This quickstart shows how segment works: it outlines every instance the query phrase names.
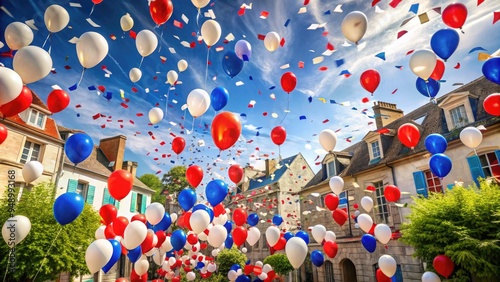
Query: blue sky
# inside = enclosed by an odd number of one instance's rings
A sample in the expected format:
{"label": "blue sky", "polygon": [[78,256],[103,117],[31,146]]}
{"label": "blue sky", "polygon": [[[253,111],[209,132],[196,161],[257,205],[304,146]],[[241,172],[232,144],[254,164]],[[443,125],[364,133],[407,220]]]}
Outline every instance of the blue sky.
{"label": "blue sky", "polygon": [[[409,70],[407,51],[430,48],[430,39],[434,32],[446,27],[441,18],[432,8],[444,7],[454,1],[404,1],[395,8],[389,7],[389,1],[380,1],[374,8],[369,1],[362,0],[340,1],[312,0],[305,6],[301,0],[259,0],[251,2],[224,0],[213,1],[203,9],[197,23],[197,10],[188,0],[173,0],[174,13],[167,23],[157,28],[149,14],[148,1],[121,1],[105,0],[96,6],[90,18],[101,27],[94,27],[87,22],[92,5],[91,0],[72,0],[83,7],[70,7],[70,1],[22,1],[8,0],[2,2],[3,8],[0,12],[1,31],[11,22],[33,20],[36,27],[33,45],[41,46],[48,34],[43,22],[43,13],[50,4],[61,4],[70,14],[70,26],[51,37],[51,55],[56,73],[29,85],[45,102],[55,83],[71,95],[71,104],[65,111],[52,115],[60,125],[86,131],[96,143],[101,138],[122,134],[128,137],[126,159],[139,161],[139,174],[165,172],[173,165],[196,163],[205,169],[205,183],[213,177],[227,179],[227,165],[234,163],[261,166],[266,154],[277,157],[278,149],[270,140],[269,133],[276,126],[283,125],[288,133],[287,141],[281,146],[281,156],[285,157],[302,152],[315,172],[320,168],[314,163],[321,160],[324,154],[315,135],[327,128],[339,130],[336,150],[340,150],[359,141],[370,130],[375,130],[374,119],[370,118],[373,101],[392,102],[407,113],[429,101],[415,90],[416,76]],[[466,83],[480,76],[482,63],[477,60],[477,52],[469,54],[470,49],[480,46],[491,53],[500,48],[500,23],[493,24],[493,12],[500,10],[500,1],[488,0],[478,6],[476,0],[460,1],[467,6],[469,13],[458,49],[448,61],[439,96],[455,89],[454,83]],[[191,130],[193,120],[188,112],[181,110],[190,91],[196,88],[203,88],[209,93],[218,85],[228,89],[230,97],[228,104],[223,110],[246,115],[242,117],[243,133],[236,145],[220,155],[210,136],[210,123],[216,113],[211,107],[205,115],[194,120],[194,132],[187,134],[180,124]],[[109,53],[99,65],[86,71],[80,87],[74,91],[67,90],[78,81],[82,68],[76,57],[75,45],[67,41],[88,31],[96,31],[105,37],[109,45]],[[127,33],[123,39],[119,22],[124,13],[129,13],[135,21],[132,31],[151,30],[159,37],[163,33],[157,50],[145,58],[141,68],[143,75],[139,82],[133,83],[127,78],[130,68],[138,67],[141,59],[133,40]],[[239,75],[230,79],[221,68],[222,55],[233,48],[238,39],[246,39],[252,46],[252,56]],[[210,51],[210,64],[206,73],[207,45],[197,43],[195,48],[183,47],[182,42],[197,42],[196,33],[203,22],[209,19],[205,15],[211,9],[222,29],[221,39]],[[342,20],[350,11],[363,11],[368,16],[368,30],[358,47],[352,44],[347,47],[340,29]],[[165,96],[170,86],[165,84],[167,71],[176,70],[179,59],[186,59],[190,67],[179,75],[180,84],[169,92],[168,114],[157,127],[148,126],[147,112],[157,103],[165,110],[166,104]],[[360,73],[369,68],[376,68],[381,75],[381,84],[373,96],[362,88],[359,82]],[[287,42],[275,52],[268,52],[257,35],[275,31]],[[287,95],[280,87],[280,76],[287,71],[293,71],[298,79],[296,90]],[[178,157],[172,152],[170,143],[173,138],[170,133],[184,137],[187,143],[185,151]],[[416,16],[410,10],[411,5],[419,3],[418,15],[427,11],[430,21],[421,25],[417,16],[402,27],[403,20]],[[110,101],[87,87],[101,85],[114,94]],[[336,51],[330,55],[324,55],[321,63],[313,65],[313,59],[322,55],[328,43],[334,45]],[[127,109],[121,106],[120,89],[124,90],[126,98],[130,99]],[[0,62],[11,68],[13,59],[0,56]],[[237,14],[243,4],[252,5],[241,17]],[[113,117],[109,123],[106,118],[92,119],[98,113]],[[112,73],[108,79],[100,66],[106,66]],[[339,75],[343,69],[353,74],[348,78]],[[224,45],[223,41],[231,33],[235,39]],[[374,56],[385,51],[386,61]],[[266,19],[259,18],[262,11],[270,12]],[[183,28],[174,27],[174,20],[183,23]],[[308,29],[312,24],[323,26],[314,30]],[[397,40],[397,32],[409,31]],[[290,111],[284,119],[288,98]],[[253,108],[247,107],[251,100],[256,102]],[[214,47],[224,47],[224,51],[217,52]],[[204,140],[205,146],[198,146],[198,140]],[[304,68],[297,68],[300,61],[304,62]],[[166,63],[162,63],[160,56],[167,57]],[[155,135],[155,141],[148,134],[149,130]],[[162,158],[162,154],[173,154],[168,158]],[[340,59],[345,63],[337,68]],[[5,52],[9,49],[4,46],[0,51]],[[367,96],[370,102],[361,102]],[[338,104],[331,104],[329,100],[335,100]],[[183,15],[189,20],[187,24],[183,19]],[[0,41],[5,43],[2,32]],[[113,33],[117,40],[110,39]],[[454,69],[458,62],[461,68]],[[132,87],[138,88],[135,94]]]}

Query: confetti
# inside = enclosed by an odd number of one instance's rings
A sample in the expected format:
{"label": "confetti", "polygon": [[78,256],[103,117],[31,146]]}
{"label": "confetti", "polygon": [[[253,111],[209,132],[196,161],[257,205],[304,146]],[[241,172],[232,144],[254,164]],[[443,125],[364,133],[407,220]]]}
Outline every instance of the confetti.
{"label": "confetti", "polygon": [[334,12],[338,13],[342,13],[343,11],[341,7],[343,6],[340,4],[338,4],[334,10]]}
{"label": "confetti", "polygon": [[98,28],[101,26],[99,25],[92,20],[91,18],[88,18],[86,19],[88,23],[92,26],[96,28]]}
{"label": "confetti", "polygon": [[268,15],[269,17],[269,12],[265,11],[262,11],[260,15],[260,18],[263,19],[267,19]]}
{"label": "confetti", "polygon": [[3,6],[1,6],[0,9],[6,13],[6,14],[12,18],[14,18],[12,14]]}
{"label": "confetti", "polygon": [[181,18],[187,25],[189,22],[189,18],[183,14],[182,14]]}
{"label": "confetti", "polygon": [[70,2],[69,5],[70,3],[70,7],[81,8],[82,7],[80,3],[78,3]]}

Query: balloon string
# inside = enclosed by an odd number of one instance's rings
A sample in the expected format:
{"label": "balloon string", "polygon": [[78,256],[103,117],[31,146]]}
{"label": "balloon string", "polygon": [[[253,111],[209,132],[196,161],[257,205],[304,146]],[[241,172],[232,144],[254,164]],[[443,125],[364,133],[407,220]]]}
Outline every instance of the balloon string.
{"label": "balloon string", "polygon": [[95,3],[92,7],[91,11],[89,15],[90,16],[91,16],[94,10],[95,6]]}
{"label": "balloon string", "polygon": [[124,30],[122,37],[120,38],[124,39],[125,37],[126,32]]}
{"label": "balloon string", "polygon": [[196,18],[197,30],[197,36],[201,35],[200,34],[200,30],[199,19],[201,14],[201,10],[202,9],[198,8],[198,13]]}
{"label": "balloon string", "polygon": [[208,74],[208,70],[209,56],[210,48],[209,46],[207,51],[206,66],[206,72],[204,85],[205,91],[206,89],[207,80]]}
{"label": "balloon string", "polygon": [[160,39],[160,44],[158,52],[159,54],[160,52],[162,48],[162,46],[163,44],[161,40],[163,36],[164,30],[164,29],[161,30]]}
{"label": "balloon string", "polygon": [[281,125],[285,119],[286,118],[289,111],[290,95],[288,95],[287,102],[287,111],[286,109],[285,114],[283,118],[280,123]]}
{"label": "balloon string", "polygon": [[63,226],[61,225],[58,232],[56,236],[52,241],[52,242],[49,248],[45,254],[42,260],[42,263],[39,268],[34,278],[33,277],[33,282],[37,281],[36,280],[36,278],[44,264],[46,256],[47,256],[55,242],[60,234],[62,230]]}
{"label": "balloon string", "polygon": [[171,86],[169,86],[166,96],[166,100],[165,113],[165,119],[167,118],[168,108],[168,98]]}
{"label": "balloon string", "polygon": [[50,31],[44,42],[42,46],[43,49],[46,44],[51,35]]}
{"label": "balloon string", "polygon": [[195,120],[194,122],[194,117],[192,117],[192,127],[191,132],[195,131],[194,130],[194,124]]}
{"label": "balloon string", "polygon": [[144,58],[145,57],[142,57],[140,62],[139,69],[141,68]]}
{"label": "balloon string", "polygon": [[[4,274],[3,282],[5,282],[9,267],[10,261],[10,259],[7,259],[7,265],[5,275]],[[11,254],[10,253],[14,250],[12,249],[9,250],[9,256],[8,256],[9,258]]]}
{"label": "balloon string", "polygon": [[84,74],[86,68],[83,68],[81,75],[81,76],[78,83],[77,82],[77,87],[81,84]]}
{"label": "balloon string", "polygon": [[50,33],[49,36],[49,46],[50,44],[48,51],[49,56],[51,53],[52,42],[51,37],[52,39],[52,33]]}

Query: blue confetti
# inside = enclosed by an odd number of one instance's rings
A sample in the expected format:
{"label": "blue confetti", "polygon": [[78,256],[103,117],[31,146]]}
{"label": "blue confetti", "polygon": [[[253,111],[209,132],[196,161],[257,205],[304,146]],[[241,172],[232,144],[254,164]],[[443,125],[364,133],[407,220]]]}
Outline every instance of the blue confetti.
{"label": "blue confetti", "polygon": [[89,86],[88,89],[89,91],[93,91],[98,89],[93,85],[91,86]]}
{"label": "blue confetti", "polygon": [[242,57],[243,57],[243,61],[249,61],[249,59],[247,55],[243,54]]}
{"label": "blue confetti", "polygon": [[344,59],[340,59],[335,61],[337,67],[338,67],[342,66],[345,62]]}
{"label": "blue confetti", "polygon": [[76,90],[78,86],[76,85],[78,84],[74,84],[74,85],[69,87],[69,90],[72,91]]}
{"label": "blue confetti", "polygon": [[239,115],[242,117],[247,117],[247,115],[243,113]]}
{"label": "blue confetti", "polygon": [[324,12],[324,15],[330,15],[331,14],[331,10],[328,10]]}
{"label": "blue confetti", "polygon": [[386,60],[385,53],[386,52],[382,52],[374,56],[377,57],[385,61]]}
{"label": "blue confetti", "polygon": [[260,136],[260,134],[257,130],[256,135],[256,136]]}
{"label": "blue confetti", "polygon": [[287,19],[287,20],[284,25],[285,27],[289,27],[288,26],[291,21],[291,19]]}
{"label": "blue confetti", "polygon": [[106,93],[102,95],[109,101],[111,98],[112,100],[112,92],[106,92]]}
{"label": "blue confetti", "polygon": [[302,115],[304,116],[300,116],[299,119],[300,120],[305,120],[306,118],[306,116]]}
{"label": "blue confetti", "polygon": [[351,74],[348,70],[345,70],[341,71],[342,72],[338,75],[350,75]]}
{"label": "blue confetti", "polygon": [[359,110],[355,107],[352,107],[352,110]]}
{"label": "blue confetti", "polygon": [[414,4],[410,7],[409,12],[414,12],[412,13],[416,14],[418,13],[419,5],[417,2],[416,4]]}
{"label": "blue confetti", "polygon": [[272,86],[268,89],[271,90],[272,90],[276,88],[276,86]]}
{"label": "blue confetti", "polygon": [[263,128],[264,127],[257,127],[256,130],[259,130]]}
{"label": "blue confetti", "polygon": [[308,99],[309,103],[313,102],[312,101],[312,96],[309,96]]}
{"label": "blue confetti", "polygon": [[470,54],[476,51],[487,51],[487,50],[481,47],[476,47],[472,49],[471,49],[468,54]]}
{"label": "blue confetti", "polygon": [[171,160],[170,163],[175,164],[175,161],[173,160]]}
{"label": "blue confetti", "polygon": [[330,103],[333,104],[337,104],[335,100],[330,100]]}
{"label": "blue confetti", "polygon": [[251,76],[249,76],[249,80],[253,80],[253,77]]}
{"label": "blue confetti", "polygon": [[79,113],[75,116],[80,117],[80,114]]}

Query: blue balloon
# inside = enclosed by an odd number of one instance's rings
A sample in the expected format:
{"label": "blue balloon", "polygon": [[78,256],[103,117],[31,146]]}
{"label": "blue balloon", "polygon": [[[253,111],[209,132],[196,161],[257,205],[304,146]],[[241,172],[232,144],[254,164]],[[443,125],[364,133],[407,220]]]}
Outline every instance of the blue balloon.
{"label": "blue balloon", "polygon": [[458,32],[453,29],[441,29],[434,34],[431,39],[431,47],[435,54],[445,61],[455,52],[459,44],[460,38]]}
{"label": "blue balloon", "polygon": [[483,73],[486,78],[491,81],[495,83],[500,84],[500,57],[497,57],[489,59],[483,64],[482,71]]}
{"label": "blue balloon", "polygon": [[254,226],[258,224],[259,220],[259,216],[257,214],[253,213],[254,214],[250,214],[247,218],[247,222],[250,226]]}
{"label": "blue balloon", "polygon": [[283,223],[283,219],[282,216],[277,214],[278,215],[274,215],[272,220],[273,224],[275,224],[277,226],[281,225]]}
{"label": "blue balloon", "polygon": [[84,200],[79,194],[72,192],[68,192],[59,196],[55,201],[53,207],[53,213],[56,220],[59,224],[64,225],[68,224],[74,221],[82,212],[84,208]]}
{"label": "blue balloon", "polygon": [[209,215],[210,219],[210,222],[212,222],[214,217],[214,213],[212,209],[206,205],[202,204],[198,204],[194,206],[192,211],[193,213],[197,210],[202,210],[206,211]]}
{"label": "blue balloon", "polygon": [[202,269],[205,265],[206,264],[202,262],[198,262],[196,266],[197,269]]}
{"label": "blue balloon", "polygon": [[113,251],[112,255],[110,259],[107,263],[102,269],[105,272],[103,273],[107,273],[116,263],[120,258],[121,254],[121,245],[118,241],[113,239],[109,239],[109,240],[113,247]]}
{"label": "blue balloon", "polygon": [[228,220],[223,226],[226,228],[228,234],[230,234],[232,230],[233,226],[231,221]]}
{"label": "blue balloon", "polygon": [[236,270],[241,269],[241,266],[238,264],[233,264],[230,269],[231,270],[238,271]]}
{"label": "blue balloon", "polygon": [[363,246],[369,253],[373,253],[376,249],[376,238],[373,236],[369,234],[364,234],[361,239],[361,242]]}
{"label": "blue balloon", "polygon": [[244,275],[241,275],[234,281],[239,282],[251,282],[251,280],[248,276]]}
{"label": "blue balloon", "polygon": [[128,250],[127,256],[132,263],[134,263],[139,260],[139,259],[142,255],[142,249],[140,245],[134,249],[130,250]]}
{"label": "blue balloon", "polygon": [[223,201],[226,197],[228,193],[228,186],[224,181],[217,179],[216,180],[210,181],[207,185],[205,191],[206,196],[208,201],[213,207],[217,205]]}
{"label": "blue balloon", "polygon": [[185,188],[179,193],[178,198],[178,202],[181,207],[182,208],[187,211],[188,210],[189,210],[195,205],[197,198],[196,194],[194,190],[189,188]]}
{"label": "blue balloon", "polygon": [[186,235],[184,231],[180,229],[178,229],[173,232],[171,236],[171,244],[176,252],[182,249],[186,243]]}
{"label": "blue balloon", "polygon": [[309,244],[309,238],[308,234],[304,231],[300,230],[302,231],[298,231],[295,235],[295,237],[298,237],[302,239],[307,243],[305,244]]}
{"label": "blue balloon", "polygon": [[294,234],[291,232],[289,231],[285,233],[284,236],[284,237],[286,240],[287,241],[293,237],[294,237]]}
{"label": "blue balloon", "polygon": [[323,265],[324,261],[324,256],[322,252],[318,250],[315,250],[311,252],[310,258],[312,262],[316,267],[320,267]]}
{"label": "blue balloon", "polygon": [[431,78],[429,78],[427,82],[421,78],[417,78],[416,83],[416,87],[419,92],[424,96],[430,98],[435,98],[438,93],[440,89],[440,83],[437,81]]}
{"label": "blue balloon", "polygon": [[172,222],[170,215],[166,212],[164,215],[164,216],[160,222],[153,227],[153,231],[156,231],[154,232],[161,230],[166,231],[170,226]]}
{"label": "blue balloon", "polygon": [[222,109],[226,106],[229,99],[229,94],[227,90],[223,87],[215,87],[211,93],[211,104],[214,110],[218,111]]}
{"label": "blue balloon", "polygon": [[82,133],[77,133],[70,136],[67,140],[64,147],[65,153],[69,160],[75,164],[75,165],[82,162],[90,156],[93,150],[94,146],[93,142],[89,135]]}
{"label": "blue balloon", "polygon": [[226,248],[229,249],[231,249],[233,245],[234,242],[231,234],[228,234],[224,243]]}
{"label": "blue balloon", "polygon": [[174,257],[175,257],[175,255],[174,250],[170,250],[172,251],[166,252],[166,256],[167,258]]}
{"label": "blue balloon", "polygon": [[223,57],[222,62],[222,66],[225,73],[232,78],[238,74],[239,74],[242,69],[244,65],[244,63],[241,59],[237,57],[236,53],[233,51],[227,51]]}
{"label": "blue balloon", "polygon": [[437,153],[439,154],[435,154],[430,158],[429,163],[430,169],[434,175],[438,176],[438,177],[442,178],[449,174],[452,168],[452,163],[451,159],[447,156],[441,153]]}
{"label": "blue balloon", "polygon": [[432,154],[444,153],[447,148],[447,141],[442,135],[435,133],[428,135],[425,140],[425,146],[428,151]]}

